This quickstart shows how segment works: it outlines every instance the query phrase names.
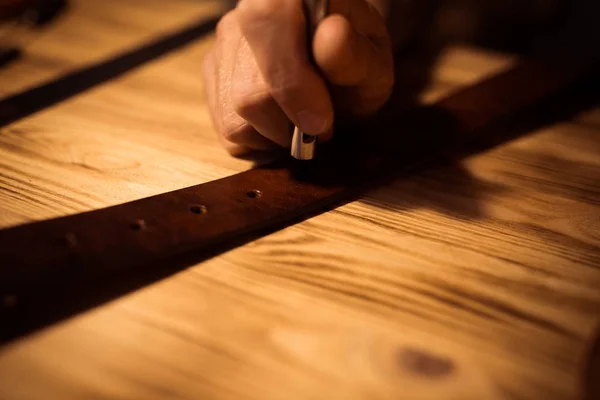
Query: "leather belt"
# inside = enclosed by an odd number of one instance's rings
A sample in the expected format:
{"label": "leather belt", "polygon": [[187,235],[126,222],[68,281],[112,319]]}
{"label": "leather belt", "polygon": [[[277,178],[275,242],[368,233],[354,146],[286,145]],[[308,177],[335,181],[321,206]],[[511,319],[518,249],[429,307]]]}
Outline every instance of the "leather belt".
{"label": "leather belt", "polygon": [[[562,66],[524,61],[512,68],[480,83],[457,92],[431,106],[398,113],[392,105],[371,120],[337,127],[336,141],[320,148],[319,154],[310,162],[297,161],[289,157],[222,179],[102,209],[14,227],[0,231],[0,298],[4,300],[0,316],[0,330],[4,341],[135,288],[230,248],[355,199],[363,192],[445,152],[477,148],[462,145],[514,134],[517,129],[509,123],[521,115],[556,116],[576,99],[595,98],[597,85],[590,86],[588,78],[598,71],[596,62]],[[112,284],[117,288],[107,289]]]}

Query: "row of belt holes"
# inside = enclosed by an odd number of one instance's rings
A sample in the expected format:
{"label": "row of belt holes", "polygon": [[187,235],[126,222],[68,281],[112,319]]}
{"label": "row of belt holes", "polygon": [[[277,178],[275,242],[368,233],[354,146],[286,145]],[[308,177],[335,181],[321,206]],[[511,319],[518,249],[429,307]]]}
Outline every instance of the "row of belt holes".
{"label": "row of belt holes", "polygon": [[[16,296],[12,295],[6,295],[2,298],[1,305],[5,308],[10,308],[16,305],[17,301]],[[76,247],[76,236],[71,233],[67,233],[64,238],[65,243],[68,247],[72,248]],[[207,207],[203,205],[192,205],[190,208],[190,212],[196,214],[206,214],[208,211]],[[130,224],[130,228],[137,231],[142,230],[145,226],[145,222],[142,218]],[[252,190],[245,193],[249,198],[256,199],[261,197],[262,193],[258,190]]]}
{"label": "row of belt holes", "polygon": [[[197,214],[206,214],[208,211],[207,207],[203,205],[192,205],[190,208],[190,212]],[[145,222],[142,218],[133,222],[130,226],[130,228],[137,231],[142,230],[145,226]],[[249,198],[256,199],[261,197],[262,193],[258,190],[252,190],[245,193]]]}

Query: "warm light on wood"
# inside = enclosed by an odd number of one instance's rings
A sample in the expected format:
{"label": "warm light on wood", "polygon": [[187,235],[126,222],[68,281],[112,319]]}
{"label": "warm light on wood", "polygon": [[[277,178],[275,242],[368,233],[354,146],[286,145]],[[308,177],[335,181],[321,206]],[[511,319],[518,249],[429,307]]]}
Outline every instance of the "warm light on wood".
{"label": "warm light on wood", "polygon": [[[0,398],[59,400],[89,398],[166,399],[436,399],[576,399],[580,388],[581,374],[600,314],[600,108],[450,165],[439,166],[397,181],[357,201],[244,246],[0,349]],[[202,99],[201,60],[213,37],[208,37],[106,84],[0,129],[0,227],[5,227],[103,207],[220,178],[250,168],[252,163],[230,157],[218,142]],[[129,48],[218,10],[216,2],[167,1],[74,1],[69,13],[27,48],[28,56],[0,71],[0,95],[4,97]],[[464,47],[450,47],[440,58],[423,98],[427,102],[511,66],[515,58]],[[199,203],[189,214],[208,212]]]}

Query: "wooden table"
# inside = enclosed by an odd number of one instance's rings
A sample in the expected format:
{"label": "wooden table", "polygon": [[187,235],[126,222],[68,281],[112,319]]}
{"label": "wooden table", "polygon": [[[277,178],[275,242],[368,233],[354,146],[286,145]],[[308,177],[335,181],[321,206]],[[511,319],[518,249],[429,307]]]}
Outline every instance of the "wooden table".
{"label": "wooden table", "polygon": [[[453,164],[431,167],[371,193],[364,198],[221,255],[168,278],[11,343],[0,349],[0,400],[45,399],[576,399],[581,395],[583,374],[600,315],[600,107]],[[219,145],[202,98],[201,60],[213,38],[209,36],[129,73],[0,129],[0,227],[5,227],[103,207],[220,178],[250,168],[252,163],[230,157]],[[67,14],[28,45],[25,58],[0,70],[0,96],[15,94],[67,72],[101,60],[198,19],[219,13],[218,2],[107,0],[101,2],[77,0]],[[515,57],[464,47],[449,47],[439,58],[423,100],[428,102],[512,66]]]}

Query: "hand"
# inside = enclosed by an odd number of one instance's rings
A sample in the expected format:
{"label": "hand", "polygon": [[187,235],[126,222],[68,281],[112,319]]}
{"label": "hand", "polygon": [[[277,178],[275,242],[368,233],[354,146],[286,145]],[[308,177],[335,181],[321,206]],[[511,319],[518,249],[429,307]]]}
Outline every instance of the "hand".
{"label": "hand", "polygon": [[241,0],[237,7],[224,16],[218,24],[215,44],[206,56],[203,71],[206,95],[212,119],[224,146],[233,156],[243,156],[250,152],[291,146],[290,121],[306,133],[319,136],[319,142],[331,139],[334,114],[347,113],[356,116],[366,116],[380,109],[390,97],[394,81],[392,46],[383,16],[366,0],[331,0],[329,16],[321,22],[316,30],[312,48],[317,69],[310,64],[302,0]]}

